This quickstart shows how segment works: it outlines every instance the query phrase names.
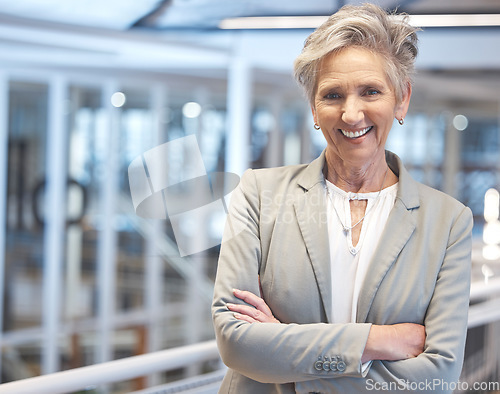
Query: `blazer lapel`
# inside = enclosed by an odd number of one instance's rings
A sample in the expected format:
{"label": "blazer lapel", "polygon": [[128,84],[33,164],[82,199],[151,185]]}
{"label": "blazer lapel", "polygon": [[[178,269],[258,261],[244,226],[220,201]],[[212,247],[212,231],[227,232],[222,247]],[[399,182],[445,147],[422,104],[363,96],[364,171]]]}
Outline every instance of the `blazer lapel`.
{"label": "blazer lapel", "polygon": [[378,246],[370,263],[369,271],[364,280],[358,301],[356,322],[365,322],[369,311],[381,282],[394,263],[401,250],[409,240],[415,229],[416,225],[416,220],[412,210],[419,207],[418,189],[416,183],[407,172],[400,160],[397,156],[387,151],[386,158],[389,166],[399,177],[397,198],[393,209],[390,214]]}
{"label": "blazer lapel", "polygon": [[322,171],[325,159],[323,151],[322,155],[312,162],[297,181],[300,189],[297,198],[294,203],[295,210],[298,223],[309,255],[325,310],[325,314],[327,318],[327,322],[331,322],[331,299],[332,295],[331,290],[331,280],[328,232],[326,217],[324,179]]}

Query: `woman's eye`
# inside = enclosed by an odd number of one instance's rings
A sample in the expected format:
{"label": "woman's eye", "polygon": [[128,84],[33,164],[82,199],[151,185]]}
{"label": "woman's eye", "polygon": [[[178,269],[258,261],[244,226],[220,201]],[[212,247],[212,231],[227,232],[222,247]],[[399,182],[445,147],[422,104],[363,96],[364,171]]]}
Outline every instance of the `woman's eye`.
{"label": "woman's eye", "polygon": [[340,98],[340,95],[337,93],[329,93],[324,97],[327,99],[336,99]]}
{"label": "woman's eye", "polygon": [[366,92],[366,94],[370,96],[379,94],[380,92],[378,90],[374,89],[368,89]]}

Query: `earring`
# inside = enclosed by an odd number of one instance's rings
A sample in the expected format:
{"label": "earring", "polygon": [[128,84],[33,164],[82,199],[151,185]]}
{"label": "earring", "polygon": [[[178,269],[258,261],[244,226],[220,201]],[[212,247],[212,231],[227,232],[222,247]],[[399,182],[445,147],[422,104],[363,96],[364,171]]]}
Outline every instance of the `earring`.
{"label": "earring", "polygon": [[313,129],[320,130],[320,126],[319,125],[315,123],[313,127],[315,128]]}
{"label": "earring", "polygon": [[404,118],[402,118],[398,120],[398,123],[402,126],[404,123]]}

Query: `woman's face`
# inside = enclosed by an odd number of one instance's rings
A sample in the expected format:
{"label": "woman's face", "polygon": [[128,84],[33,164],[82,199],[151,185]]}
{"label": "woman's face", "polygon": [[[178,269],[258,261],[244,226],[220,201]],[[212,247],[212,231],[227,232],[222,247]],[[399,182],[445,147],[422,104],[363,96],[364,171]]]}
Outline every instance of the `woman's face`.
{"label": "woman's face", "polygon": [[328,143],[327,157],[334,159],[331,155],[335,156],[346,164],[357,166],[369,165],[377,160],[385,157],[385,143],[395,118],[400,119],[405,116],[408,108],[411,92],[411,87],[404,93],[402,101],[398,104],[394,90],[385,73],[385,61],[383,57],[360,47],[349,47],[337,53],[331,54],[321,62],[312,109],[314,120],[320,127]]}

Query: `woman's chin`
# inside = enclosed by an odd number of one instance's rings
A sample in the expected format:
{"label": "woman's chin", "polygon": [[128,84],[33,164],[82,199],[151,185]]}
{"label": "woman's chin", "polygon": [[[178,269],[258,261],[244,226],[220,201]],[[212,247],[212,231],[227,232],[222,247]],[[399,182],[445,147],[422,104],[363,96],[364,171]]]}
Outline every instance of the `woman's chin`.
{"label": "woman's chin", "polygon": [[337,153],[341,161],[350,166],[355,167],[363,167],[366,165],[374,162],[374,158],[378,156],[382,151],[385,159],[385,149],[380,149],[380,147],[373,144],[364,144],[363,146],[362,141],[357,144],[350,142],[348,146],[344,146],[344,149],[338,150],[337,149]]}

